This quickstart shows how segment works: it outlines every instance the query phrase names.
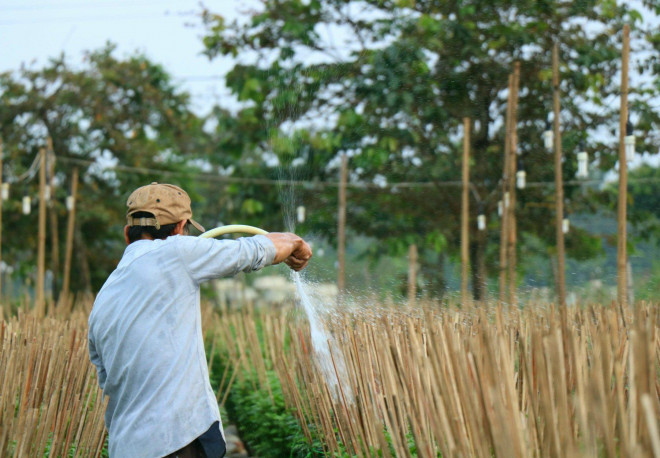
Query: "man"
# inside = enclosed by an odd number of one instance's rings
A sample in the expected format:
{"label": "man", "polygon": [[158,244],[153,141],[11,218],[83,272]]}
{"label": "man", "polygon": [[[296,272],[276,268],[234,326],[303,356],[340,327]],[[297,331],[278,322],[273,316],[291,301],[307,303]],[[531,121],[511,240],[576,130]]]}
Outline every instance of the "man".
{"label": "man", "polygon": [[124,229],[127,246],[122,258],[98,294],[89,318],[89,356],[97,369],[99,384],[109,399],[105,419],[109,435],[109,452],[111,457],[222,457],[226,450],[217,402],[210,385],[202,336],[200,306],[200,284],[205,281],[260,269],[267,265],[285,262],[294,270],[303,270],[312,255],[309,245],[293,233],[275,233],[231,240],[221,240],[186,237],[189,225],[204,230],[192,217],[189,197],[184,190],[174,185],[153,183],[136,189],[128,198],[127,224]]}

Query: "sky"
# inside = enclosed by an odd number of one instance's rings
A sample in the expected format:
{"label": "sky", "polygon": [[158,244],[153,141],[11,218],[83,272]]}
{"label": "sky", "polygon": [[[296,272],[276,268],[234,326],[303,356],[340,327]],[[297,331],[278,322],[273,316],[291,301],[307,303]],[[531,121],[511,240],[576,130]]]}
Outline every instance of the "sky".
{"label": "sky", "polygon": [[[109,40],[118,46],[117,57],[127,56],[137,51],[142,52],[153,61],[162,65],[192,97],[193,110],[204,115],[218,98],[227,96],[228,92],[222,82],[222,76],[229,70],[231,63],[228,59],[216,58],[212,61],[201,54],[203,47],[201,39],[204,30],[199,17],[201,9],[200,2],[189,0],[19,0],[0,0],[0,72],[19,69],[22,64],[40,68],[51,58],[64,53],[72,66],[81,65],[84,51],[102,48]],[[228,21],[236,18],[246,7],[247,2],[238,0],[216,0],[205,3],[211,11],[223,14]]]}

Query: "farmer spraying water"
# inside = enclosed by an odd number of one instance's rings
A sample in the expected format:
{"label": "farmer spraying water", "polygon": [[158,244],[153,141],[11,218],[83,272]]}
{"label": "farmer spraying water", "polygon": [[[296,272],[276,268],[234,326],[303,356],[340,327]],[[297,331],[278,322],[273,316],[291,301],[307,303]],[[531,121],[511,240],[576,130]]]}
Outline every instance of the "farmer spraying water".
{"label": "farmer spraying water", "polygon": [[128,198],[127,224],[124,229],[127,247],[116,269],[107,280],[97,296],[89,320],[89,356],[97,369],[99,384],[109,399],[105,419],[109,435],[109,452],[111,457],[176,457],[222,457],[226,451],[218,405],[210,385],[202,336],[200,305],[200,284],[206,281],[261,269],[265,266],[284,262],[295,271],[303,270],[312,255],[310,247],[303,239],[292,233],[272,233],[233,240],[215,240],[211,238],[187,237],[190,225],[203,232],[203,227],[193,220],[189,197],[184,190],[174,185],[153,183],[137,189]]}

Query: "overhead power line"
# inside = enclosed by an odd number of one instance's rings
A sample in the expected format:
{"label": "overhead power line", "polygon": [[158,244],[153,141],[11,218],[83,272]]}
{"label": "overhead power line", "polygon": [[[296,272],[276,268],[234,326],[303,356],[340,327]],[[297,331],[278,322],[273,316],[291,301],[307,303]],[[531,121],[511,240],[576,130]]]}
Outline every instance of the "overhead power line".
{"label": "overhead power line", "polygon": [[[299,186],[311,188],[317,188],[338,187],[340,183],[336,181],[296,180],[225,176],[200,172],[193,175],[199,180],[224,183],[251,184],[273,186]],[[461,187],[463,182],[459,181],[433,181],[411,182],[388,182],[384,184],[357,182],[347,183],[348,187],[356,189],[376,189],[425,188],[448,187]],[[111,171],[147,175],[157,175],[173,177],[191,177],[192,173],[142,167],[135,167],[118,164],[114,166],[104,168],[104,171]],[[58,161],[85,166],[100,165],[94,161],[69,157],[58,156]],[[569,180],[564,182],[564,186],[590,186],[604,184],[602,180]],[[552,188],[556,185],[554,181],[527,182],[527,187],[543,187]],[[629,179],[629,182],[638,183],[649,183],[660,182],[660,178],[652,177]]]}
{"label": "overhead power line", "polygon": [[[194,173],[195,178],[199,180],[212,181],[226,183],[252,184],[263,185],[274,185],[278,186],[285,185],[323,188],[324,187],[338,187],[340,182],[330,181],[298,180],[243,177],[224,176],[200,172],[201,173]],[[348,186],[354,188],[382,189],[395,187],[400,188],[450,186],[459,186],[461,181],[446,181],[444,182],[403,182],[389,183],[381,185],[373,183],[349,183]],[[119,164],[114,166],[105,168],[104,171],[112,171],[126,173],[145,174],[143,175],[154,174],[176,177],[190,177],[192,173],[179,172],[168,170],[140,167],[127,166]],[[58,160],[74,164],[90,166],[99,164],[98,162],[76,158],[58,156]]]}

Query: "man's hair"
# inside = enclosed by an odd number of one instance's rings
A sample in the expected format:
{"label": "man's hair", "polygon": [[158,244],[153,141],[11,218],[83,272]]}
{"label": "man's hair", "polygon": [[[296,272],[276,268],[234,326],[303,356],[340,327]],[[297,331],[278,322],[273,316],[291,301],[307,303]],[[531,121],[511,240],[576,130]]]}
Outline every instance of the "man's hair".
{"label": "man's hair", "polygon": [[[154,226],[129,226],[128,231],[128,235],[129,243],[132,243],[143,238],[143,234],[148,234],[153,239],[165,239],[171,235],[178,223],[173,223],[171,224],[161,225],[159,230]],[[146,212],[136,212],[130,216],[137,218],[154,218],[153,214]],[[186,224],[186,228],[184,228],[184,233],[187,233],[187,228],[188,224]]]}

